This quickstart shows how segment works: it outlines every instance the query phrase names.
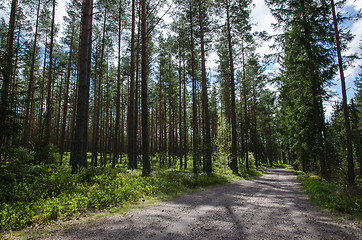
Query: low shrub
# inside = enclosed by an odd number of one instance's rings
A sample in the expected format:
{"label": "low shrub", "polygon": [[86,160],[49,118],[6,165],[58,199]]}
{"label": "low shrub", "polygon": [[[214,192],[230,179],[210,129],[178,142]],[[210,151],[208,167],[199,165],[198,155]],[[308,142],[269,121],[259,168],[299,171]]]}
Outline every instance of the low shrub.
{"label": "low shrub", "polygon": [[228,179],[219,175],[196,174],[190,173],[165,170],[161,171],[153,172],[150,177],[142,177],[140,171],[131,171],[121,172],[121,170],[113,169],[109,167],[103,168],[91,168],[78,174],[72,175],[67,167],[60,167],[53,165],[45,165],[43,166],[38,166],[36,172],[33,168],[26,168],[23,178],[19,179],[16,178],[9,181],[0,182],[0,231],[15,230],[38,224],[43,224],[57,220],[65,219],[78,214],[93,210],[119,206],[140,200],[159,196],[170,195],[174,195],[189,189],[208,186],[222,183],[226,183]]}
{"label": "low shrub", "polygon": [[303,186],[304,190],[308,195],[313,203],[322,208],[349,214],[352,219],[360,220],[362,216],[362,197],[352,189],[348,188],[348,186],[341,184],[333,183],[329,183],[318,176],[314,175],[310,176],[299,171],[294,173],[298,174],[298,178],[301,182]]}

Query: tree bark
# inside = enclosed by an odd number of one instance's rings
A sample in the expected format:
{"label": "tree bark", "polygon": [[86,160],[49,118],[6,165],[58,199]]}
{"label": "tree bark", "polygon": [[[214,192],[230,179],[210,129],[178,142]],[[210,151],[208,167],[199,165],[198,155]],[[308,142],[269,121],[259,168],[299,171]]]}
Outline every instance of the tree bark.
{"label": "tree bark", "polygon": [[134,102],[135,96],[134,92],[135,90],[135,52],[134,54],[135,44],[135,0],[132,0],[132,18],[131,41],[131,52],[130,75],[130,82],[129,97],[128,116],[127,120],[128,120],[127,132],[128,136],[128,153],[129,169],[135,169],[135,152],[134,145],[135,137],[136,137],[134,133],[135,123],[135,119],[134,115],[135,111],[135,100]]}
{"label": "tree bark", "polygon": [[114,147],[114,154],[112,163],[112,167],[114,168],[118,159],[119,155],[119,135],[120,115],[120,95],[121,75],[121,43],[122,23],[122,15],[121,17],[122,11],[122,1],[120,1],[119,9],[118,36],[118,59],[117,78],[117,82],[116,103],[116,113],[115,126]]}
{"label": "tree bark", "polygon": [[142,40],[142,80],[142,84],[141,88],[142,92],[142,150],[143,170],[142,172],[144,176],[148,176],[151,171],[151,166],[149,157],[149,131],[148,127],[149,123],[148,97],[148,52],[147,25],[147,21],[146,0],[141,0],[142,10],[142,24],[141,28]]}
{"label": "tree bark", "polygon": [[33,112],[34,84],[34,79],[35,61],[37,49],[37,44],[38,32],[39,22],[40,8],[41,0],[38,0],[36,22],[34,39],[32,56],[30,72],[28,89],[27,96],[25,115],[24,124],[24,129],[22,143],[23,147],[28,148],[30,147],[29,142],[31,138],[31,132],[34,110]]}
{"label": "tree bark", "polygon": [[231,30],[230,21],[230,15],[229,11],[230,9],[229,0],[226,0],[227,22],[228,41],[229,55],[230,76],[231,98],[231,103],[230,107],[231,113],[231,117],[232,139],[232,146],[231,167],[234,174],[238,174],[237,157],[237,137],[236,124],[235,95],[235,90],[234,69],[233,55],[232,44]]}
{"label": "tree bark", "polygon": [[345,126],[346,132],[347,154],[348,176],[348,185],[353,186],[357,184],[355,183],[353,155],[352,138],[351,129],[350,124],[348,106],[347,103],[347,97],[343,67],[340,44],[338,28],[336,17],[334,2],[334,0],[331,0],[331,4],[333,19],[335,35],[336,42],[337,48],[337,54],[338,58],[339,70],[341,80],[342,94],[342,100],[344,116]]}
{"label": "tree bark", "polygon": [[192,89],[192,97],[193,101],[192,105],[193,117],[193,125],[192,123],[193,131],[193,172],[197,174],[197,165],[199,158],[199,152],[198,154],[199,148],[198,144],[199,134],[198,125],[197,104],[196,88],[195,67],[194,47],[193,26],[193,17],[192,0],[190,0],[190,44],[191,50],[190,48],[191,54],[191,67]]}
{"label": "tree bark", "polygon": [[93,0],[83,0],[82,7],[82,12],[81,27],[79,59],[80,59],[79,74],[79,80],[78,95],[77,108],[76,123],[72,150],[71,155],[72,173],[76,173],[78,171],[78,167],[87,168],[87,142],[89,99],[89,89],[91,65],[92,34]]}
{"label": "tree bark", "polygon": [[66,92],[64,98],[63,112],[62,123],[61,135],[60,144],[60,165],[62,165],[63,155],[64,151],[65,139],[65,131],[67,119],[68,103],[69,94],[70,82],[71,70],[72,60],[73,46],[74,36],[74,32],[75,30],[73,29],[71,37],[70,49],[68,61],[68,66],[66,84]]}
{"label": "tree bark", "polygon": [[44,143],[47,145],[51,144],[50,143],[51,131],[52,108],[52,94],[53,74],[53,54],[55,23],[55,12],[56,0],[53,0],[52,20],[51,29],[51,37],[49,51],[50,51],[49,56],[48,80],[48,84],[47,91],[48,89],[46,104],[47,108],[47,112],[45,118],[45,130]]}
{"label": "tree bark", "polygon": [[207,81],[206,76],[205,50],[204,43],[204,34],[202,10],[202,0],[198,0],[199,10],[199,21],[200,29],[201,53],[202,75],[202,99],[204,114],[205,128],[203,132],[204,134],[204,151],[205,165],[205,169],[206,173],[212,173],[212,168],[211,155],[212,151],[211,147],[210,126],[210,121],[208,105]]}

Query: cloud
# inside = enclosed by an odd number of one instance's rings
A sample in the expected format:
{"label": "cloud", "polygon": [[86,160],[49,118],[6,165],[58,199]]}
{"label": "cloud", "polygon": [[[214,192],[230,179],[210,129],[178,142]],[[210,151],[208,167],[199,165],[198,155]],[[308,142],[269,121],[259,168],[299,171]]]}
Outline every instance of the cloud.
{"label": "cloud", "polygon": [[[275,31],[272,27],[272,23],[276,23],[277,21],[272,15],[269,9],[266,5],[264,1],[265,0],[253,0],[253,3],[255,6],[251,13],[251,20],[253,24],[252,29],[253,32],[258,31],[260,32],[265,31],[269,34],[271,35],[279,33],[279,31]],[[261,46],[255,51],[262,56],[266,54],[271,54],[276,52],[276,50],[271,50],[269,46],[273,44],[273,43],[272,39],[271,41],[261,43]]]}
{"label": "cloud", "polygon": [[362,1],[358,0],[347,0],[346,2],[346,6],[354,6],[356,11],[357,11],[362,8]]}

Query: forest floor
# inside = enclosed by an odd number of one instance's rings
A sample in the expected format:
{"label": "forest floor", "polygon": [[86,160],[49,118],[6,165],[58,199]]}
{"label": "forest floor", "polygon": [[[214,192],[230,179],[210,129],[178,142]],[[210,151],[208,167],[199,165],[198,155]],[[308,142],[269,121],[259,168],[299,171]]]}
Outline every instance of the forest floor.
{"label": "forest floor", "polygon": [[260,177],[252,180],[239,180],[227,185],[219,186],[200,192],[176,198],[167,202],[141,207],[121,213],[105,214],[101,217],[85,221],[80,221],[53,229],[42,237],[46,239],[157,239],[362,239],[362,228],[352,221],[348,221],[342,218],[338,218],[329,212],[323,211],[312,205],[308,199],[301,191],[301,186],[296,177],[292,172],[282,169],[268,169],[267,173]]}

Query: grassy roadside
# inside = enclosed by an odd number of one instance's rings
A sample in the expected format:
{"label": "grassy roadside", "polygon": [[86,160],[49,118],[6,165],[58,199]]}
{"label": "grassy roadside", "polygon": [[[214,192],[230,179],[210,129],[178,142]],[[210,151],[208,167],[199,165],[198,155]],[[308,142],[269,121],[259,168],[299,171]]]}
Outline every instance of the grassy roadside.
{"label": "grassy roadside", "polygon": [[167,195],[171,196],[190,189],[194,189],[202,187],[225,183],[229,181],[226,177],[219,175],[214,175],[196,174],[168,171],[163,171],[155,172],[149,177],[142,177],[139,171],[133,171],[123,172],[110,168],[102,168],[90,169],[80,174],[72,175],[65,169],[54,168],[57,170],[52,171],[48,169],[42,174],[42,169],[38,168],[35,172],[32,171],[20,181],[17,179],[7,184],[2,184],[0,196],[2,203],[0,207],[0,222],[1,232],[12,230],[18,230],[28,226],[35,226],[59,220],[64,220],[92,210],[98,210],[115,207],[121,207],[126,204],[132,202],[136,202],[142,199],[147,199]]}
{"label": "grassy roadside", "polygon": [[[303,191],[308,195],[312,203],[323,209],[327,209],[333,212],[342,214],[349,219],[354,220],[360,223],[362,218],[362,205],[361,186],[354,188],[349,188],[347,185],[339,183],[330,183],[322,179],[318,176],[314,175],[309,175],[300,171],[292,170],[297,176],[303,187]],[[361,178],[358,182],[361,183]]]}

